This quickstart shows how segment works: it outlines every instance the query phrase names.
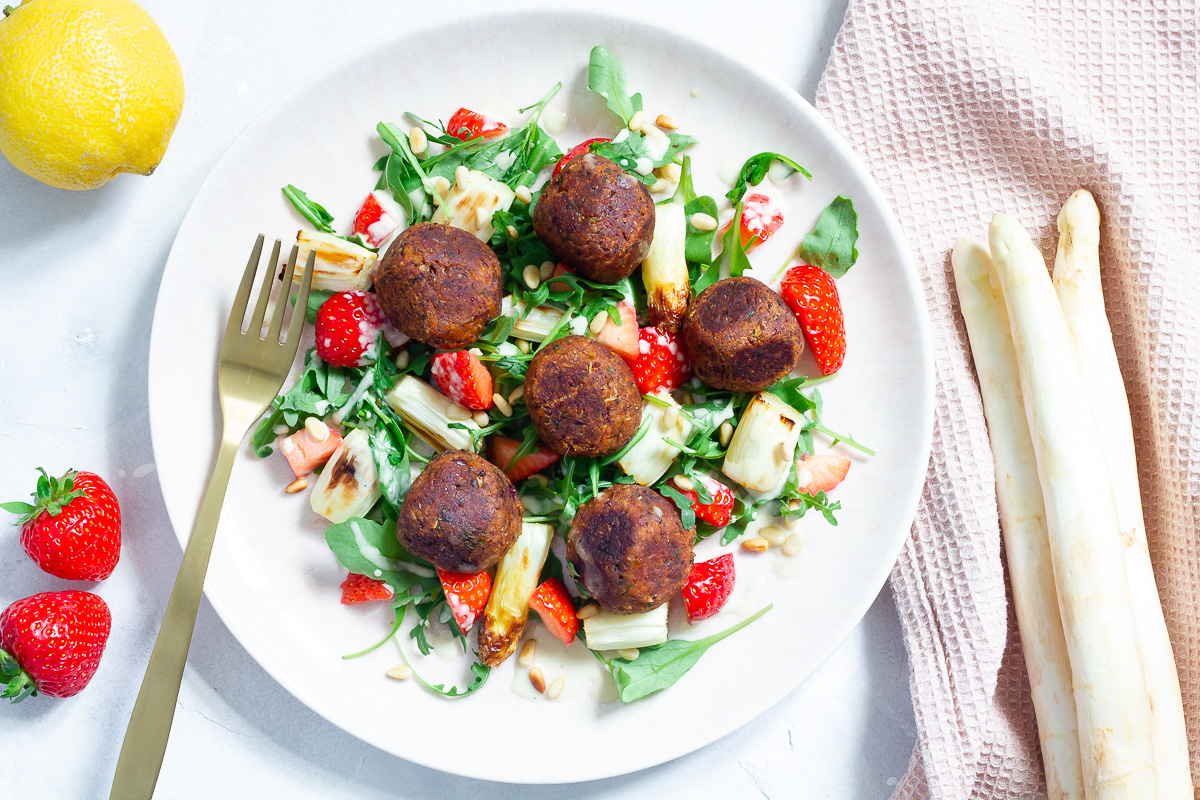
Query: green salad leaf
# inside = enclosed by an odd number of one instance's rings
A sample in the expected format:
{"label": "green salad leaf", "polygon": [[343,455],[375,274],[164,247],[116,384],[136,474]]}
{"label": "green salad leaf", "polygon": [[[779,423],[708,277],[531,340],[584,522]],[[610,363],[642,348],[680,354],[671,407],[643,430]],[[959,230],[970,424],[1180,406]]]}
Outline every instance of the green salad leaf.
{"label": "green salad leaf", "polygon": [[335,235],[335,230],[331,227],[334,217],[325,208],[308,198],[305,192],[290,184],[289,184],[282,190],[284,195],[297,211],[319,231]]}
{"label": "green salad leaf", "polygon": [[798,172],[811,179],[811,174],[799,163],[784,155],[772,152],[763,152],[750,157],[742,166],[738,178],[733,187],[726,196],[732,204],[740,201],[750,186],[758,185],[767,175],[773,163],[778,162],[784,165],[788,170],[788,175]]}
{"label": "green salad leaf", "polygon": [[640,94],[629,95],[624,70],[620,61],[608,50],[602,46],[597,45],[591,49],[588,71],[588,89],[604,98],[609,109],[627,125],[634,114],[642,109],[642,99]]}
{"label": "green salad leaf", "polygon": [[856,212],[850,199],[839,196],[822,212],[813,231],[805,236],[798,251],[798,256],[806,263],[822,268],[835,278],[840,278],[852,267],[859,255],[855,245],[858,237]]}
{"label": "green salad leaf", "polygon": [[608,142],[597,142],[591,146],[590,151],[613,161],[633,177],[646,184],[653,184],[657,179],[652,170],[675,161],[678,154],[697,141],[694,137],[673,132],[667,135],[670,144],[662,151],[652,147],[649,137],[639,131],[629,131],[625,129],[622,134]]}

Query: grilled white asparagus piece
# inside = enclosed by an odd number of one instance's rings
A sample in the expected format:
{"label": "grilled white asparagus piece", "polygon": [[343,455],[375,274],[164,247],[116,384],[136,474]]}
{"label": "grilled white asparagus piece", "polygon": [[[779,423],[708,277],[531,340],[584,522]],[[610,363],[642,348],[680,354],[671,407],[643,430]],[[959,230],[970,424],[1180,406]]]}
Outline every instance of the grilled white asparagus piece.
{"label": "grilled white asparagus piece", "polygon": [[1110,478],[1071,337],[1043,259],[1023,227],[999,213],[990,225],[989,245],[1007,308],[1047,517],[1047,528],[1059,605],[1070,662],[1077,713],[1084,787],[1089,800],[1142,800],[1156,796],[1156,781],[1150,738],[1150,709],[1138,651]]}
{"label": "grilled white asparagus piece", "polygon": [[963,237],[954,246],[952,260],[957,291],[980,387],[995,464],[997,497],[1015,609],[1031,687],[1050,800],[1084,800],[1076,711],[1066,643],[1059,613],[1041,488],[1022,398],[1019,375],[1003,297],[991,282],[992,262],[985,243],[973,237]]}
{"label": "grilled white asparagus piece", "polygon": [[381,496],[374,457],[371,451],[367,433],[361,429],[355,428],[348,433],[319,476],[310,495],[310,504],[314,512],[334,523],[341,523],[351,518],[365,515]]}
{"label": "grilled white asparagus piece", "polygon": [[1095,417],[1112,480],[1138,643],[1152,711],[1152,733],[1159,800],[1193,799],[1187,736],[1177,671],[1148,550],[1139,487],[1134,440],[1127,398],[1104,305],[1099,264],[1100,212],[1091,194],[1081,188],[1066,201],[1058,217],[1059,239],[1052,280],[1069,327]]}
{"label": "grilled white asparagus piece", "polygon": [[478,637],[480,662],[495,668],[513,654],[527,622],[529,601],[537,587],[540,573],[548,555],[554,531],[552,526],[539,523],[523,523],[520,535],[498,563],[491,594],[485,607],[483,622]]}
{"label": "grilled white asparagus piece", "polygon": [[503,297],[501,309],[501,315],[506,316],[514,312],[526,315],[522,319],[517,320],[510,333],[510,337],[535,342],[541,342],[556,328],[563,315],[564,311],[548,305],[538,306],[532,309],[526,314],[524,304],[518,301],[514,304],[511,295]]}
{"label": "grilled white asparagus piece", "polygon": [[664,643],[668,637],[668,604],[664,604],[647,612],[635,614],[617,614],[603,610],[582,621],[587,647],[594,650],[615,650],[646,647]]}
{"label": "grilled white asparagus piece", "polygon": [[801,413],[770,392],[759,392],[752,398],[735,430],[722,466],[722,472],[748,489],[769,493],[781,484],[791,467],[803,422]]}
{"label": "grilled white asparagus piece", "polygon": [[370,285],[377,258],[376,253],[358,245],[327,233],[302,229],[297,235],[298,256],[292,281],[298,285],[302,279],[309,252],[315,253],[314,273],[311,288],[336,292],[364,290]]}
{"label": "grilled white asparagus piece", "polygon": [[684,207],[681,203],[669,202],[655,206],[655,226],[650,248],[642,263],[642,275],[647,295],[650,324],[661,330],[672,332],[676,331],[689,302],[690,284],[685,254],[687,223]]}
{"label": "grilled white asparagus piece", "polygon": [[505,184],[477,170],[465,170],[466,182],[459,182],[458,175],[445,199],[432,216],[432,223],[443,223],[464,230],[485,242],[490,240],[494,231],[492,217],[498,211],[508,211],[515,197],[514,191]]}
{"label": "grilled white asparagus piece", "polygon": [[[400,415],[403,420],[414,433],[437,451],[454,450],[464,450],[473,451],[471,432],[481,430],[467,411],[427,383],[410,375],[404,375],[384,396],[385,402]],[[468,430],[450,425],[464,425]]]}
{"label": "grilled white asparagus piece", "polygon": [[[686,442],[691,430],[691,423],[680,411],[680,406],[666,390],[660,390],[654,395],[660,402],[643,399],[640,432],[645,425],[643,436],[617,461],[618,465],[640,485],[649,486],[659,479],[668,469],[680,452],[678,445]],[[661,402],[670,404],[665,408]]]}

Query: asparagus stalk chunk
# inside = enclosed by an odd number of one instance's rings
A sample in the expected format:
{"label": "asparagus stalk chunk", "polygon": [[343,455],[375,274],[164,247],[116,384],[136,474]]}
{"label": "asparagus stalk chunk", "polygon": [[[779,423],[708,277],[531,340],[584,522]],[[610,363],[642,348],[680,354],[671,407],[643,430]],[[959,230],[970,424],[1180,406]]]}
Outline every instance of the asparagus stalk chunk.
{"label": "asparagus stalk chunk", "polygon": [[973,237],[964,237],[955,244],[952,260],[957,291],[981,391],[995,465],[998,504],[1014,604],[1030,682],[1050,800],[1084,800],[1084,793],[1075,705],[1067,647],[1058,608],[1044,508],[1032,442],[1022,400],[1017,364],[1003,297],[991,283],[992,263],[986,244]]}
{"label": "asparagus stalk chunk", "polygon": [[551,526],[538,523],[524,523],[520,535],[498,563],[491,593],[485,608],[483,624],[478,635],[479,655],[481,661],[492,668],[498,666],[514,652],[527,622],[529,602],[538,584],[539,576],[549,553],[554,530]]}
{"label": "asparagus stalk chunk", "polygon": [[1126,394],[1104,305],[1099,265],[1099,210],[1091,194],[1081,188],[1066,201],[1058,217],[1059,240],[1052,280],[1069,327],[1098,428],[1104,432],[1101,442],[1112,479],[1114,497],[1138,643],[1151,707],[1152,740],[1157,775],[1159,800],[1193,799],[1186,731],[1177,670],[1159,598],[1147,544],[1139,487],[1133,433]]}
{"label": "asparagus stalk chunk", "polygon": [[1022,226],[999,213],[990,224],[989,244],[1007,309],[1044,502],[1053,571],[1070,664],[1077,715],[1084,786],[1088,800],[1142,800],[1155,797],[1156,781],[1150,738],[1150,709],[1138,649],[1108,468],[1071,337],[1043,259]]}
{"label": "asparagus stalk chunk", "polygon": [[678,327],[689,303],[690,285],[685,255],[687,222],[683,203],[668,202],[655,206],[656,219],[651,246],[642,263],[642,275],[646,290],[650,324],[662,330],[674,332]]}

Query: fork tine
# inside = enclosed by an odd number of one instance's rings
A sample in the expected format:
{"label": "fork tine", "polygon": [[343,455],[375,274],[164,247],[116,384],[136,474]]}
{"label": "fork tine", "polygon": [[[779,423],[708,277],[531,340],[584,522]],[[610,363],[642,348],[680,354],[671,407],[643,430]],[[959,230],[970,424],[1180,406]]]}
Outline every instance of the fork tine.
{"label": "fork tine", "polygon": [[292,286],[296,260],[298,256],[298,246],[293,246],[289,256],[278,301],[275,308],[267,337],[268,341],[277,342],[282,325],[282,321],[288,302],[288,298]]}
{"label": "fork tine", "polygon": [[248,302],[249,295],[261,256],[262,247],[264,243],[264,234],[259,234],[248,261],[247,266],[235,297],[225,332],[226,339],[236,333],[240,333]]}
{"label": "fork tine", "polygon": [[315,264],[315,251],[310,250],[307,260],[299,292],[296,296],[296,301],[287,336],[286,343],[291,344],[295,347],[299,340],[299,335],[306,316],[307,305]]}
{"label": "fork tine", "polygon": [[255,308],[247,331],[259,336],[266,315],[266,308],[274,283],[280,248],[280,241],[276,240],[268,266],[262,281]]}

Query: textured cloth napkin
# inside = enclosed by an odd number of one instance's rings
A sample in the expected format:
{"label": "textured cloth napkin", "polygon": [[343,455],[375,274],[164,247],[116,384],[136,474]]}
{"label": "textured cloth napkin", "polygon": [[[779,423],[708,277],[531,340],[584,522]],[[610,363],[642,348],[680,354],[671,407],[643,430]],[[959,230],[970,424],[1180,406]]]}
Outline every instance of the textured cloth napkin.
{"label": "textured cloth napkin", "polygon": [[961,234],[985,236],[992,213],[1001,210],[1025,224],[1051,264],[1058,235],[1053,221],[1064,200],[1078,187],[1090,189],[1102,210],[1101,264],[1106,303],[1131,407],[1149,546],[1179,670],[1188,725],[1194,779],[1200,779],[1200,516],[1200,272],[1200,9],[1183,0],[852,0],[818,91],[817,106],[861,155],[898,215],[919,268],[933,329],[937,390],[934,442],[924,493],[912,532],[890,578],[909,655],[918,740],[908,772],[892,798],[1030,798],[1046,796],[1033,708],[1003,564],[991,451],[964,326],[958,313],[950,260],[951,246]]}

